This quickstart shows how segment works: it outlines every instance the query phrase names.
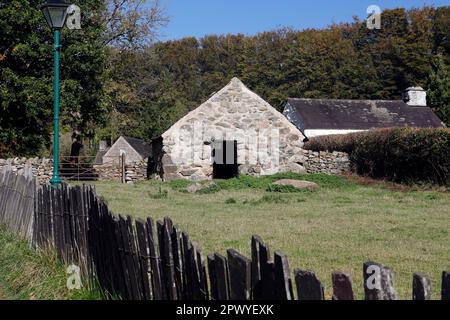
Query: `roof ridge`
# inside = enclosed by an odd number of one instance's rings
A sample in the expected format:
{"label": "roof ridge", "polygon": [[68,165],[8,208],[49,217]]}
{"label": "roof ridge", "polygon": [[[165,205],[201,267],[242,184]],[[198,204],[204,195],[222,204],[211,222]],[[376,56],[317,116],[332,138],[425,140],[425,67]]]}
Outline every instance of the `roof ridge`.
{"label": "roof ridge", "polygon": [[334,101],[349,102],[347,101],[354,102],[360,102],[364,101],[371,102],[405,102],[401,99],[393,100],[372,99],[344,99],[316,98],[288,98],[288,102],[289,100],[306,101]]}

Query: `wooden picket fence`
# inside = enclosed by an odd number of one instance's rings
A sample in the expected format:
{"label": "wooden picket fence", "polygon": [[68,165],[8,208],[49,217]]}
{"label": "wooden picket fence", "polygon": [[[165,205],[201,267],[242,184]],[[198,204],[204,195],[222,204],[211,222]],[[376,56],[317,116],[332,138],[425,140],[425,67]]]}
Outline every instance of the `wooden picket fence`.
{"label": "wooden picket fence", "polygon": [[[235,250],[229,249],[226,256],[216,253],[204,257],[195,242],[168,218],[156,222],[150,218],[146,220],[117,216],[110,212],[104,200],[97,196],[92,186],[71,186],[64,184],[56,189],[49,186],[36,187],[35,179],[19,176],[4,170],[0,175],[0,223],[6,225],[10,230],[28,238],[34,248],[54,248],[63,262],[80,266],[85,282],[97,281],[108,297],[132,300],[325,300],[324,287],[313,271],[296,269],[292,280],[287,255],[277,250],[272,257],[267,246],[258,235],[251,238],[251,258],[247,258]],[[371,262],[363,264],[365,300],[391,300],[397,298],[392,271],[387,267]],[[354,300],[353,283],[347,274],[335,271],[332,275],[333,285],[333,300]],[[413,277],[413,300],[426,300],[431,298],[431,281],[427,276],[416,273]],[[450,300],[450,272],[443,272],[442,285],[442,300]],[[375,269],[377,277],[370,279]]]}
{"label": "wooden picket fence", "polygon": [[34,203],[34,194],[35,196],[37,186],[36,181],[31,174],[31,167],[26,167],[23,174],[18,175],[13,172],[10,166],[5,166],[0,174],[0,225],[4,225],[12,232],[29,240],[31,239],[32,235]]}

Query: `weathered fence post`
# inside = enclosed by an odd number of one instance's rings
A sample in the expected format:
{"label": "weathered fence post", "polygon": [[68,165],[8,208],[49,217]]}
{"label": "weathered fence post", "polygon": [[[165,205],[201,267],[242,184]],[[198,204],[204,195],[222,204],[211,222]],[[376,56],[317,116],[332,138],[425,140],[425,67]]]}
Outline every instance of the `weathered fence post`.
{"label": "weathered fence post", "polygon": [[413,300],[431,300],[432,290],[432,283],[430,279],[430,278],[423,274],[419,273],[414,273],[413,278]]}
{"label": "weathered fence post", "polygon": [[335,272],[332,274],[333,292],[333,300],[354,300],[354,295],[352,285],[352,281],[350,276],[342,272]]}
{"label": "weathered fence post", "polygon": [[143,288],[144,300],[153,300],[153,288],[152,284],[153,280],[151,274],[151,270],[149,260],[149,251],[150,251],[146,234],[145,222],[141,219],[137,219],[135,223],[136,225],[136,230],[140,261],[141,279]]}
{"label": "weathered fence post", "polygon": [[324,300],[324,288],[323,286],[313,271],[305,270],[301,270],[299,269],[295,271],[295,277],[297,288],[298,300],[308,301],[309,300]]}
{"label": "weathered fence post", "polygon": [[257,242],[259,249],[259,265],[261,274],[260,289],[256,292],[257,296],[253,299],[260,300],[268,300],[276,298],[273,289],[275,285],[274,270],[274,264],[270,260],[270,252],[269,247],[265,245],[261,240]]}
{"label": "weathered fence post", "polygon": [[388,267],[372,262],[366,262],[363,266],[363,276],[364,280],[365,300],[396,300],[397,296],[396,291],[394,285],[394,274]]}
{"label": "weathered fence post", "polygon": [[263,242],[259,236],[255,235],[251,238],[252,272],[251,271],[252,278],[252,299],[257,300],[262,298],[262,283],[261,268],[260,247]]}
{"label": "weathered fence post", "polygon": [[293,294],[292,283],[290,275],[290,272],[287,255],[281,252],[275,252],[274,257],[274,268],[275,290],[275,298],[278,300],[293,300]]}
{"label": "weathered fence post", "polygon": [[251,300],[251,260],[240,254],[234,249],[227,250],[228,258],[228,265],[230,280],[230,300]]}
{"label": "weathered fence post", "polygon": [[164,283],[165,291],[167,295],[167,299],[172,300],[178,300],[178,295],[176,282],[175,277],[174,261],[172,244],[172,240],[170,230],[172,229],[173,225],[171,220],[165,217],[164,222],[159,221],[157,222],[159,243],[160,247],[160,252],[163,274],[163,279]]}
{"label": "weathered fence post", "polygon": [[442,277],[442,300],[449,301],[450,301],[450,271],[444,271]]}
{"label": "weathered fence post", "polygon": [[155,234],[155,229],[154,222],[152,218],[147,218],[146,223],[147,240],[149,246],[150,264],[152,272],[153,278],[154,300],[163,300],[165,296],[164,293],[164,289],[162,277],[161,262],[159,255],[159,251],[157,245]]}

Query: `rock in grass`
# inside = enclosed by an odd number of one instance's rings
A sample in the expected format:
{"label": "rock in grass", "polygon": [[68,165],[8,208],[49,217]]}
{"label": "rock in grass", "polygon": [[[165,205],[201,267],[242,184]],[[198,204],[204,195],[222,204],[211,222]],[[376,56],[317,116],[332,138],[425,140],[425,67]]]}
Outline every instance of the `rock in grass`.
{"label": "rock in grass", "polygon": [[279,180],[273,183],[274,186],[288,186],[293,187],[300,190],[311,190],[318,189],[319,185],[313,182],[297,180],[285,179],[281,180]]}
{"label": "rock in grass", "polygon": [[202,190],[208,189],[216,185],[213,181],[206,181],[204,182],[200,182],[194,183],[190,185],[186,188],[186,191],[190,193],[194,193],[198,192]]}

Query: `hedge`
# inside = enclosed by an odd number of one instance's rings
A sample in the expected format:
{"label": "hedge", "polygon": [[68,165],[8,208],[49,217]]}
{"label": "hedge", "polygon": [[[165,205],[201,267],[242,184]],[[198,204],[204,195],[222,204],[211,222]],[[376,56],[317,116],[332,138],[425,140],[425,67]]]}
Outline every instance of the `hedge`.
{"label": "hedge", "polygon": [[370,131],[346,135],[321,137],[314,138],[306,144],[304,148],[315,151],[340,151],[349,153],[354,171],[361,175],[392,180],[396,182],[413,183],[430,183],[442,185],[450,185],[450,129],[427,129],[405,128],[395,128]]}

